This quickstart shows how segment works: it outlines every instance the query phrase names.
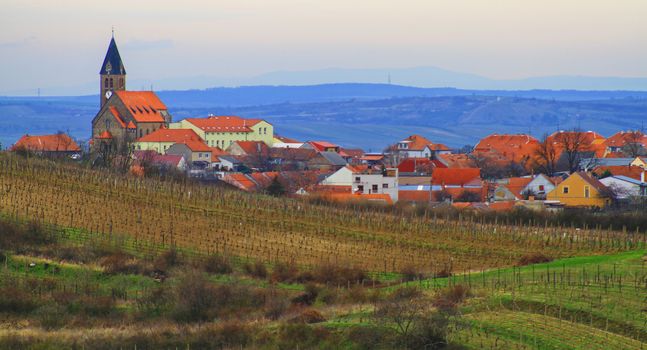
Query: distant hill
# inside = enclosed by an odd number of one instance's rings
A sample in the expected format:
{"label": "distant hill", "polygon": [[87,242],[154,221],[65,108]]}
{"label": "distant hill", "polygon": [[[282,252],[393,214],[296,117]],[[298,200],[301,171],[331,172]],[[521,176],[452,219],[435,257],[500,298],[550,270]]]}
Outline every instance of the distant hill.
{"label": "distant hill", "polygon": [[[313,86],[265,86],[158,92],[176,120],[188,117],[201,117],[210,114],[234,114],[242,116],[263,118],[275,124],[278,133],[300,139],[326,139],[351,147],[359,147],[375,151],[382,150],[387,144],[413,133],[419,133],[454,147],[475,143],[480,138],[492,132],[505,133],[530,132],[536,136],[562,128],[580,127],[597,131],[607,136],[621,129],[638,129],[647,121],[647,92],[625,91],[565,91],[543,90],[509,91],[492,90],[428,89],[385,84],[330,84]],[[36,134],[66,131],[80,139],[88,139],[90,132],[90,122],[98,110],[98,96],[36,98],[0,97],[0,142],[7,147],[25,133]]]}

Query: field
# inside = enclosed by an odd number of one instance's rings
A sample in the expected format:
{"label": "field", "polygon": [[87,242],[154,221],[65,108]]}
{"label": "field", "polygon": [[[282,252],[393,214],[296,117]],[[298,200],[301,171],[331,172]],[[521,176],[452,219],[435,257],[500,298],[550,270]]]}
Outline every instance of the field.
{"label": "field", "polygon": [[[174,182],[136,178],[47,161],[0,154],[0,224],[19,228],[22,244],[0,239],[0,292],[8,298],[0,302],[0,348],[69,348],[72,343],[90,348],[109,347],[138,348],[208,347],[293,348],[417,348],[419,343],[404,341],[420,335],[398,333],[395,320],[383,311],[389,306],[424,305],[432,316],[443,309],[443,333],[452,348],[497,349],[569,349],[574,348],[643,349],[647,340],[647,270],[645,233],[596,227],[565,227],[532,222],[508,222],[486,223],[472,217],[454,220],[432,211],[393,211],[388,208],[361,205],[345,206],[249,194],[187,182]],[[187,319],[184,301],[201,286],[217,299],[201,308],[210,312],[197,319]],[[303,315],[314,315],[314,325],[294,325]],[[543,257],[551,262],[528,261],[528,265],[518,266],[527,257]],[[413,310],[414,320],[425,320],[425,315]],[[168,304],[158,305],[150,299],[166,300]],[[190,281],[191,290],[182,289]]]}

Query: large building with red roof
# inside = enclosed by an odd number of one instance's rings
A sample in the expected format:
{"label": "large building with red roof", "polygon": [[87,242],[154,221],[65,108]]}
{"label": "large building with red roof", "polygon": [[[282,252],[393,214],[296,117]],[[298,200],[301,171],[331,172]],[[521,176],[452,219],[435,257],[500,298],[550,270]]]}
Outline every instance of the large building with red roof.
{"label": "large building with red roof", "polygon": [[488,158],[501,160],[518,163],[526,163],[534,157],[539,141],[535,138],[529,135],[523,134],[493,134],[484,138],[474,147],[473,154],[476,156],[480,156]]}
{"label": "large building with red roof", "polygon": [[126,72],[114,39],[112,38],[100,72],[100,80],[101,102],[99,111],[92,121],[92,138],[91,142],[94,147],[101,145],[111,145],[114,149],[120,144],[126,144],[169,125],[172,119],[167,107],[153,91],[126,91]]}
{"label": "large building with red roof", "polygon": [[211,115],[206,118],[188,118],[176,123],[170,125],[170,129],[192,129],[211,147],[218,147],[222,149],[226,149],[235,142],[240,141],[260,141],[271,147],[274,141],[274,130],[273,125],[262,119],[248,119],[235,116],[215,116]]}
{"label": "large building with red roof", "polygon": [[469,201],[485,201],[487,194],[487,187],[481,178],[479,168],[436,168],[433,173],[431,183],[432,200],[437,201],[449,200],[454,201],[467,201],[466,199],[470,199]]}

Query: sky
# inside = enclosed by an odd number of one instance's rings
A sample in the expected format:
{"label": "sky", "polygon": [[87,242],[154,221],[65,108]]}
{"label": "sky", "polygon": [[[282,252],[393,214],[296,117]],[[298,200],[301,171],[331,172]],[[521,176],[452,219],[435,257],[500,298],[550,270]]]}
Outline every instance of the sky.
{"label": "sky", "polygon": [[97,90],[99,69],[110,39],[112,26],[130,81],[154,84],[192,77],[213,77],[220,83],[277,71],[315,70],[334,67],[349,68],[400,68],[430,66],[480,75],[495,79],[518,79],[528,77],[568,75],[631,77],[647,77],[647,1],[643,0],[269,0],[109,0],[1,0],[0,25],[0,93],[35,92],[39,87],[44,91],[66,88],[72,93]]}

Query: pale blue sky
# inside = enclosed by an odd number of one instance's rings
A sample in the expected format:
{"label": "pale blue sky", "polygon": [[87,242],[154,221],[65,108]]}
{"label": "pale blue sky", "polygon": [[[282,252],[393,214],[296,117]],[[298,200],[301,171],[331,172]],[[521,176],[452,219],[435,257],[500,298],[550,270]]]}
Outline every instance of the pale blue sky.
{"label": "pale blue sky", "polygon": [[2,0],[0,15],[0,92],[67,86],[76,89],[97,85],[97,73],[109,41],[111,25],[116,26],[116,38],[131,81],[156,81],[195,76],[207,76],[221,79],[247,77],[280,70],[306,70],[332,67],[365,68],[432,66],[500,79],[511,79],[548,75],[570,75],[647,77],[647,0],[318,0],[135,0],[96,1],[92,0]]}

